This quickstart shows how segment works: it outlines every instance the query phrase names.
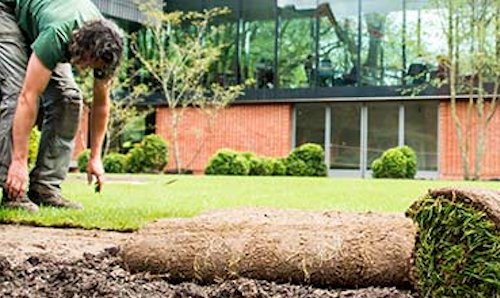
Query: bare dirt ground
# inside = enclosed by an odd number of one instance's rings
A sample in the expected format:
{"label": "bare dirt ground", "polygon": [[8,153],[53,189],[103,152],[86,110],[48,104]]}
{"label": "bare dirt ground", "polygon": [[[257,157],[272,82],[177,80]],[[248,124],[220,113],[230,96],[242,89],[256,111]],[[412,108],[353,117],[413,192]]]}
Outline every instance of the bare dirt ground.
{"label": "bare dirt ground", "polygon": [[171,284],[167,282],[160,276],[154,276],[147,274],[130,274],[124,267],[118,254],[121,245],[131,234],[102,231],[89,231],[74,229],[59,229],[6,225],[0,225],[0,297],[197,297],[312,297],[412,297],[411,292],[390,288],[370,288],[354,290],[320,289],[314,287],[285,284],[277,284],[265,281],[242,279],[222,282],[218,284],[201,286],[193,283]]}

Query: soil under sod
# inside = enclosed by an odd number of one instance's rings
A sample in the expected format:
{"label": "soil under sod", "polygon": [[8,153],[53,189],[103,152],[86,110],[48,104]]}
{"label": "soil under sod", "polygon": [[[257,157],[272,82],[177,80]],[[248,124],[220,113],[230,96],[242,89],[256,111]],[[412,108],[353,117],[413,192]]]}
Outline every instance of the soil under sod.
{"label": "soil under sod", "polygon": [[132,275],[122,267],[121,261],[117,256],[118,248],[110,248],[99,254],[84,254],[82,259],[67,261],[45,256],[33,256],[15,266],[5,257],[0,257],[0,297],[7,297],[312,297],[411,297],[411,293],[393,288],[370,288],[354,290],[320,289],[307,286],[301,286],[285,284],[278,284],[262,281],[243,279],[229,281],[207,286],[202,286],[191,283],[170,284],[158,276],[143,274]]}

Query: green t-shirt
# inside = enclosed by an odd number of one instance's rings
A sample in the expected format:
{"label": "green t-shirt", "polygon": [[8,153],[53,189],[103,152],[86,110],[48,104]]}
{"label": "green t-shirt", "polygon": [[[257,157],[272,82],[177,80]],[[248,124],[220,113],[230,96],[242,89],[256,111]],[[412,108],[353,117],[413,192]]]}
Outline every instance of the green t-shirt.
{"label": "green t-shirt", "polygon": [[69,57],[68,46],[70,42],[73,31],[81,27],[84,22],[96,19],[101,19],[102,15],[94,4],[89,0],[0,0],[0,1],[16,7],[15,11],[18,24],[21,29],[25,34],[31,44],[31,49],[35,52],[37,56],[48,69],[53,70],[57,63],[67,61]]}

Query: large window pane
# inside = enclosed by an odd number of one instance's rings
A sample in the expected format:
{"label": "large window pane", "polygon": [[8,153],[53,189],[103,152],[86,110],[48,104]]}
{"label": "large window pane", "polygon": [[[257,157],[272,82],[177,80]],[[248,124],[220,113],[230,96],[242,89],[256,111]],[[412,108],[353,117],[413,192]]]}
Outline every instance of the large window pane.
{"label": "large window pane", "polygon": [[331,134],[331,163],[330,168],[335,169],[360,169],[360,128],[361,104],[355,103],[340,103],[332,105],[332,113],[331,117],[332,121]]}
{"label": "large window pane", "polygon": [[319,51],[317,75],[317,84],[322,87],[337,86],[349,86],[356,85],[357,81],[357,59],[358,29],[358,1],[346,0],[318,0],[318,14],[320,19],[319,38]]}
{"label": "large window pane", "polygon": [[416,151],[418,162],[418,170],[437,171],[437,148],[438,126],[437,122],[438,104],[435,102],[410,102],[405,104],[405,144],[409,146]]}
{"label": "large window pane", "polygon": [[322,104],[296,104],[296,146],[299,146],[305,143],[315,143],[320,145],[324,148],[325,120],[325,106]]}
{"label": "large window pane", "polygon": [[447,26],[443,21],[443,11],[440,9],[431,5],[433,1],[427,0],[407,0],[406,19],[407,34],[406,35],[406,57],[407,61],[406,78],[407,85],[420,85],[428,82],[433,79],[446,76],[444,64],[445,62],[444,58],[447,54],[447,48],[446,37],[443,26]]}
{"label": "large window pane", "polygon": [[379,86],[396,86],[402,84],[403,64],[403,60],[402,56],[403,50],[402,44],[403,38],[403,0],[362,0],[362,44],[361,48],[362,64],[362,85]]}
{"label": "large window pane", "polygon": [[312,86],[313,80],[312,79],[313,67],[315,64],[315,31],[316,19],[315,15],[316,5],[316,0],[278,0],[279,16],[279,52],[278,56],[279,88],[295,88]]}
{"label": "large window pane", "polygon": [[372,103],[368,105],[368,135],[367,154],[368,168],[371,168],[371,163],[382,154],[385,150],[398,145],[398,144],[399,103]]}
{"label": "large window pane", "polygon": [[241,41],[241,56],[240,60],[242,80],[252,79],[255,88],[262,89],[266,89],[275,88],[274,78],[275,76],[274,70],[275,52],[275,1],[269,0],[255,0],[251,1],[243,1],[243,9],[242,14],[243,20],[240,37]]}

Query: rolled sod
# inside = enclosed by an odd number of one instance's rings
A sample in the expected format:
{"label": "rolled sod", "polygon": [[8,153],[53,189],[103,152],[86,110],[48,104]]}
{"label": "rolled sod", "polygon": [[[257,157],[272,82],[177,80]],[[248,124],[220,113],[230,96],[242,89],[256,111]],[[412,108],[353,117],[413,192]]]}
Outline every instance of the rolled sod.
{"label": "rolled sod", "polygon": [[149,271],[154,274],[162,274],[171,282],[193,281],[204,284],[242,277],[281,282],[350,288],[370,286],[408,286],[416,230],[412,221],[401,214],[319,212],[288,210],[238,209],[208,213],[191,219],[169,219],[153,223],[131,238],[122,249],[122,258],[131,271]]}
{"label": "rolled sod", "polygon": [[418,229],[414,254],[415,269],[412,273],[412,278],[417,289],[422,297],[499,297],[500,290],[500,192],[492,190],[443,188],[429,191],[427,195],[413,204],[406,214],[415,221]]}

